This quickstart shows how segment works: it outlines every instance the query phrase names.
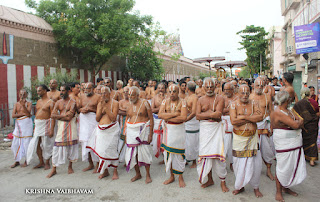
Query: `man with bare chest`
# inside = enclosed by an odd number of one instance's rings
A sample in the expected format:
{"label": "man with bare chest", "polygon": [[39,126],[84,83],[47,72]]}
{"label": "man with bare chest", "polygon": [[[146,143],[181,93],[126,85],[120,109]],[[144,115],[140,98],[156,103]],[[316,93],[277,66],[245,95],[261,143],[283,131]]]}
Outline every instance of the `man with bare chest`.
{"label": "man with bare chest", "polygon": [[233,165],[232,167],[233,161],[232,148],[232,144],[233,136],[232,138],[233,129],[233,125],[231,124],[230,115],[230,109],[231,103],[235,101],[238,97],[234,95],[234,85],[233,85],[229,82],[224,84],[223,83],[222,87],[224,94],[225,106],[223,110],[223,116],[221,117],[223,122],[224,122],[224,129],[225,133],[224,140],[224,145],[226,157],[228,158],[230,165],[230,170],[233,171]]}
{"label": "man with bare chest", "polygon": [[187,97],[186,90],[186,83],[183,79],[181,82],[180,80],[179,87],[180,87],[179,90],[180,88],[179,97],[181,99],[185,99]]}
{"label": "man with bare chest", "polygon": [[[89,161],[89,166],[82,171],[86,171],[90,170],[94,168],[93,161],[98,162],[98,159],[96,155],[88,149],[86,149],[87,144],[89,139],[92,134],[92,132],[96,127],[99,124],[96,120],[96,114],[97,106],[101,98],[101,97],[93,92],[93,83],[89,82],[85,84],[84,90],[84,94],[80,98],[80,104],[79,113],[80,111],[79,120],[79,141],[81,142],[82,148],[82,161]],[[97,172],[95,168],[94,173]]]}
{"label": "man with bare chest", "polygon": [[[159,110],[162,102],[165,98],[165,94],[166,90],[164,82],[157,85],[157,94],[152,98],[151,103],[151,108],[153,115],[154,122],[153,139],[153,150],[155,157],[157,157],[158,158],[163,151],[161,148],[162,139],[163,135],[163,120],[158,117]],[[161,162],[159,163],[163,163],[165,162]]]}
{"label": "man with bare chest", "polygon": [[283,80],[284,85],[285,86],[280,89],[280,91],[286,90],[289,94],[290,98],[289,102],[290,100],[289,108],[293,106],[292,102],[298,102],[298,98],[296,93],[294,89],[292,84],[294,79],[294,75],[292,73],[286,72],[283,75],[282,82]]}
{"label": "man with bare chest", "polygon": [[71,88],[69,96],[70,98],[76,101],[76,105],[77,109],[76,108],[76,113],[78,113],[78,109],[80,108],[80,99],[78,95],[79,95],[80,91],[80,84],[78,82],[74,82],[70,84],[70,88]]}
{"label": "man with bare chest", "polygon": [[139,166],[145,166],[146,172],[146,178],[145,183],[147,184],[152,182],[150,174],[150,166],[152,162],[152,156],[150,151],[149,146],[152,140],[153,131],[154,123],[151,108],[147,101],[139,98],[139,88],[132,86],[129,91],[129,99],[130,103],[129,107],[127,111],[127,130],[126,137],[127,149],[125,159],[127,167],[127,173],[130,169],[135,168],[136,176],[131,179],[131,183],[142,178]]}
{"label": "man with bare chest", "polygon": [[117,100],[115,101],[120,101],[120,96],[119,92],[112,89],[112,79],[110,77],[106,77],[108,78],[105,78],[105,82],[104,85],[108,87],[109,87],[110,91],[110,94],[111,98]]}
{"label": "man with bare chest", "polygon": [[74,116],[76,112],[76,104],[75,100],[70,98],[69,95],[70,87],[65,84],[60,87],[60,94],[62,99],[57,101],[50,117],[56,120],[58,127],[52,154],[52,168],[51,172],[47,176],[47,178],[51,178],[52,176],[57,174],[56,169],[59,165],[65,164],[66,159],[70,160],[69,161],[68,170],[68,174],[74,173],[72,166],[72,163],[78,161],[78,139],[76,119]]}
{"label": "man with bare chest", "polygon": [[186,99],[188,114],[187,119],[185,124],[186,136],[186,147],[185,152],[187,161],[191,161],[193,162],[190,168],[196,168],[197,164],[196,163],[199,153],[199,130],[200,124],[198,120],[196,118],[196,112],[198,97],[195,93],[196,86],[195,82],[191,81],[190,80],[187,84],[187,90],[188,95]]}
{"label": "man with bare chest", "polygon": [[57,81],[55,79],[51,79],[53,80],[50,80],[50,90],[51,91],[47,92],[48,98],[54,101],[55,102],[60,99],[60,93],[57,89],[58,85]]}
{"label": "man with bare chest", "polygon": [[135,86],[139,89],[140,93],[139,94],[139,98],[144,99],[146,99],[146,92],[140,89],[140,86],[139,81],[135,80],[134,82],[133,80],[133,86]]}
{"label": "man with bare chest", "polygon": [[179,187],[185,187],[186,185],[183,178],[183,174],[185,167],[186,162],[185,157],[185,140],[186,142],[185,126],[184,122],[186,121],[187,117],[187,108],[186,103],[184,99],[179,98],[179,87],[175,84],[171,84],[169,88],[169,93],[170,97],[163,100],[158,115],[159,118],[165,120],[164,127],[164,131],[162,145],[164,157],[166,168],[166,172],[171,171],[171,175],[169,179],[164,182],[165,185],[169,184],[175,181],[175,175],[179,176]]}
{"label": "man with bare chest", "polygon": [[48,87],[44,85],[40,85],[37,89],[37,93],[41,99],[38,100],[36,106],[35,127],[34,131],[34,135],[30,143],[28,148],[27,159],[27,165],[34,159],[35,153],[37,153],[40,163],[33,168],[40,168],[44,167],[45,170],[50,169],[50,165],[49,160],[52,155],[52,151],[54,144],[54,134],[55,120],[51,118],[51,113],[54,107],[55,102],[48,98],[47,93],[49,91]]}
{"label": "man with bare chest", "polygon": [[234,196],[244,191],[244,188],[248,182],[253,186],[255,195],[258,198],[263,196],[259,190],[259,185],[262,166],[262,161],[260,152],[258,149],[258,144],[259,140],[257,132],[257,122],[263,121],[263,115],[255,106],[252,100],[249,99],[250,91],[249,87],[245,84],[240,86],[239,91],[239,98],[231,104],[230,109],[230,114],[231,122],[233,126],[233,163],[234,171],[236,179],[235,182],[235,189],[233,192]]}
{"label": "man with bare chest", "polygon": [[275,154],[273,142],[271,138],[270,138],[272,134],[271,132],[270,123],[270,118],[269,116],[272,110],[273,110],[272,101],[269,95],[265,93],[263,93],[264,82],[260,77],[255,80],[254,85],[254,93],[249,96],[251,97],[249,97],[253,102],[257,110],[259,110],[263,116],[263,121],[257,123],[257,129],[259,140],[259,145],[262,158],[265,163],[267,167],[267,176],[272,180],[274,180],[274,177],[271,172],[271,168],[272,162],[275,157]]}
{"label": "man with bare chest", "polygon": [[119,100],[120,100],[124,99],[124,95],[123,82],[122,80],[118,80],[116,84],[117,90],[117,92],[119,96]]}
{"label": "man with bare chest", "polygon": [[12,118],[16,118],[15,124],[15,128],[13,132],[13,139],[11,147],[12,153],[13,151],[15,163],[10,167],[13,168],[19,165],[22,158],[25,158],[25,163],[20,167],[26,167],[27,165],[27,152],[29,144],[32,138],[33,128],[33,123],[31,117],[31,108],[32,104],[30,102],[26,101],[28,94],[26,90],[22,89],[19,94],[20,100],[14,106],[14,108],[12,114]]}
{"label": "man with bare chest", "polygon": [[125,160],[125,156],[127,145],[126,147],[125,139],[126,131],[127,113],[130,104],[129,101],[129,87],[127,86],[123,87],[124,99],[120,100],[119,105],[119,110],[118,115],[119,113],[120,134],[119,145],[118,144],[119,159],[120,163],[124,162]]}
{"label": "man with bare chest", "polygon": [[117,117],[119,108],[119,103],[115,100],[110,98],[110,89],[107,87],[102,87],[101,92],[102,98],[97,107],[96,120],[99,121],[99,124],[89,139],[87,147],[97,154],[99,158],[99,164],[97,172],[101,173],[100,174],[99,179],[109,176],[108,167],[113,167],[114,169],[112,180],[119,179],[117,169],[119,162],[119,155],[118,150],[119,136],[120,130],[119,125],[117,121]]}
{"label": "man with bare chest", "polygon": [[[199,163],[197,169],[199,177],[199,182],[203,185],[200,187],[205,188],[214,184],[212,176],[212,170],[216,171],[215,172],[221,180],[221,188],[224,193],[230,191],[226,185],[225,179],[227,174],[225,159],[224,144],[224,135],[223,124],[221,120],[222,113],[224,106],[224,98],[220,95],[214,93],[215,89],[215,85],[214,81],[210,78],[205,78],[204,83],[204,87],[206,91],[206,95],[202,97],[198,100],[196,115],[198,120],[200,120],[199,150]],[[208,176],[208,180],[205,184],[204,181],[206,176]]]}
{"label": "man with bare chest", "polygon": [[196,94],[199,98],[205,95],[206,94],[203,86],[203,82],[200,78],[198,81],[198,86],[199,86],[196,90],[195,92]]}

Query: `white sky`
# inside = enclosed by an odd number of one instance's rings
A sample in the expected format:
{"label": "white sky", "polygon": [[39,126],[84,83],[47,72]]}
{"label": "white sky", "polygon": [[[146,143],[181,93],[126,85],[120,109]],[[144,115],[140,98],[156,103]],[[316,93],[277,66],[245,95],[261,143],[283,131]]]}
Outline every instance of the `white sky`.
{"label": "white sky", "polygon": [[[196,1],[186,0],[136,0],[135,10],[139,10],[142,15],[152,15],[155,21],[159,21],[163,29],[169,32],[180,34],[181,42],[185,56],[192,59],[200,57],[215,56],[225,56],[229,60],[243,60],[247,58],[244,50],[238,51],[240,38],[236,33],[241,30],[247,25],[264,26],[267,32],[271,26],[279,26],[283,24],[283,18],[281,15],[281,0],[200,0]],[[0,4],[6,6],[28,12],[31,11],[25,5],[23,0],[0,0]],[[226,52],[230,52],[228,55]]]}

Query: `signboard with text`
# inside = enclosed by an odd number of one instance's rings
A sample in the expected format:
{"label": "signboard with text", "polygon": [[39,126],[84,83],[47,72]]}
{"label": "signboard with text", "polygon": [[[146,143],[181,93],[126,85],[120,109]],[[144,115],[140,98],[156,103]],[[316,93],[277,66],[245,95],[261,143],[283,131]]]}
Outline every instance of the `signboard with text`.
{"label": "signboard with text", "polygon": [[319,23],[311,23],[313,24],[308,24],[294,27],[295,41],[296,50],[296,54],[301,54],[320,51],[320,41],[319,43],[320,35],[320,27]]}

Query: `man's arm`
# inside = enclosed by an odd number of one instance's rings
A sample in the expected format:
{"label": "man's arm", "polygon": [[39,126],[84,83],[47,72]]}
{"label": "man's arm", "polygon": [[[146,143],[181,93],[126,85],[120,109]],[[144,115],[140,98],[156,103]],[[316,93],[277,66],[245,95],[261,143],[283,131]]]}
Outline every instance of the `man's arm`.
{"label": "man's arm", "polygon": [[233,125],[240,126],[245,124],[248,122],[245,120],[245,116],[243,115],[237,116],[237,112],[236,103],[232,103],[230,107],[230,116],[231,124]]}
{"label": "man's arm", "polygon": [[248,116],[245,116],[245,120],[246,120],[252,123],[256,123],[261,121],[263,120],[263,116],[264,116],[261,112],[256,106],[255,104],[253,107],[253,109],[254,111],[252,115]]}
{"label": "man's arm", "polygon": [[126,108],[125,110],[122,106],[122,101],[121,103],[122,99],[119,103],[119,109],[118,114],[122,116],[126,116]]}
{"label": "man's arm", "polygon": [[99,122],[100,122],[101,119],[103,115],[102,110],[103,102],[105,101],[100,101],[98,104],[96,114],[96,121]]}
{"label": "man's arm", "polygon": [[[53,101],[52,100],[49,106],[49,110],[51,115],[51,124],[50,124],[51,126],[49,134],[49,137],[52,138],[54,134],[55,123],[55,119],[53,118],[52,117],[53,112],[55,107],[57,103],[56,103]],[[57,114],[57,111],[56,112]]]}
{"label": "man's arm", "polygon": [[154,121],[151,108],[149,103],[147,102],[145,102],[145,104],[147,111],[148,117],[150,121],[150,130],[148,140],[149,145],[152,141],[153,133],[154,125]]}
{"label": "man's arm", "polygon": [[170,122],[178,123],[185,122],[187,118],[187,113],[188,113],[186,105],[186,101],[184,100],[182,100],[181,103],[182,103],[181,108],[181,112],[179,113],[178,111],[179,115],[173,118],[168,119],[167,121],[172,121]]}
{"label": "man's arm", "polygon": [[178,112],[169,113],[165,112],[166,102],[166,100],[164,100],[161,105],[160,108],[158,115],[159,118],[164,120],[167,121],[169,119],[179,116],[180,113]]}

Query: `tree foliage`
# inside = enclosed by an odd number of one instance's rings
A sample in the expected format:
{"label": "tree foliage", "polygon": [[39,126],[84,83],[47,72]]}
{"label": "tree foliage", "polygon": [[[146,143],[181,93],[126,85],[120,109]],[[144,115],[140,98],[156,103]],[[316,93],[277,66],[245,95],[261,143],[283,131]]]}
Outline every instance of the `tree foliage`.
{"label": "tree foliage", "polygon": [[241,77],[246,78],[250,78],[250,71],[248,67],[248,66],[244,67],[243,67],[239,73],[238,76]]}
{"label": "tree foliage", "polygon": [[270,68],[266,66],[266,52],[268,41],[266,37],[268,34],[263,27],[251,25],[250,26],[246,26],[246,28],[245,29],[238,32],[236,33],[242,38],[242,42],[238,42],[242,45],[242,47],[238,49],[245,49],[246,51],[247,58],[246,60],[250,74],[251,75],[255,74],[260,72],[260,55],[261,53],[262,61],[262,70],[266,70]]}
{"label": "tree foliage", "polygon": [[161,61],[157,56],[156,52],[152,50],[154,46],[152,42],[146,39],[140,41],[132,47],[127,55],[128,62],[127,65],[127,71],[132,73],[131,74],[134,78],[142,81],[146,81],[150,79],[155,79],[160,80],[162,79],[162,75],[164,72]]}
{"label": "tree foliage", "polygon": [[33,77],[31,80],[31,88],[27,88],[26,90],[30,93],[31,93],[31,100],[33,101],[37,101],[39,98],[37,94],[37,88],[40,84],[44,84],[48,86],[49,88],[50,80],[55,79],[57,80],[58,86],[58,90],[62,84],[66,84],[74,82],[79,82],[77,72],[63,73],[60,71],[53,74],[49,74],[45,76],[44,77],[44,78],[40,80],[36,77]]}
{"label": "tree foliage", "polygon": [[137,12],[132,11],[135,1],[133,0],[45,0],[41,0],[38,5],[34,0],[25,0],[27,6],[35,9],[37,15],[47,21],[53,28],[53,32],[58,45],[59,50],[62,55],[66,51],[71,51],[85,64],[91,69],[99,71],[104,64],[114,55],[118,55],[122,53],[127,53],[131,48],[135,46],[138,38],[143,37],[149,37],[151,33],[149,27],[152,23],[152,16],[142,16]]}

